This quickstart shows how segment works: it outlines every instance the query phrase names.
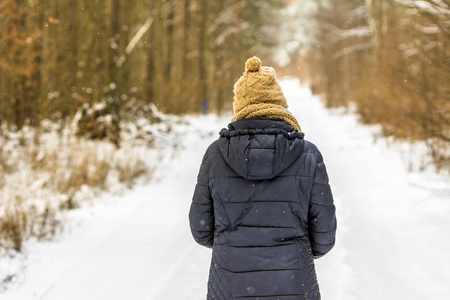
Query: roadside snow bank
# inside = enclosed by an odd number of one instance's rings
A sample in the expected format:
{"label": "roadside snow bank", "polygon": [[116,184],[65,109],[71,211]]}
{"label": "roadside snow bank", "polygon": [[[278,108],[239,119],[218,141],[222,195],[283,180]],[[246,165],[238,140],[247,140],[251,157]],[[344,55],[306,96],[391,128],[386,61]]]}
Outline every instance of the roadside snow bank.
{"label": "roadside snow bank", "polygon": [[151,180],[153,172],[161,160],[171,157],[178,146],[178,130],[172,130],[178,126],[185,126],[184,121],[179,117],[163,115],[154,108],[140,117],[136,113],[134,123],[130,120],[122,122],[121,147],[117,148],[112,144],[104,140],[93,140],[77,136],[75,123],[55,122],[44,120],[38,128],[25,126],[21,131],[9,130],[3,123],[0,138],[0,290],[18,274],[24,259],[22,252],[23,242],[30,238],[41,240],[48,240],[61,233],[66,225],[66,211],[90,204],[104,192],[120,194],[137,183],[141,185]]}

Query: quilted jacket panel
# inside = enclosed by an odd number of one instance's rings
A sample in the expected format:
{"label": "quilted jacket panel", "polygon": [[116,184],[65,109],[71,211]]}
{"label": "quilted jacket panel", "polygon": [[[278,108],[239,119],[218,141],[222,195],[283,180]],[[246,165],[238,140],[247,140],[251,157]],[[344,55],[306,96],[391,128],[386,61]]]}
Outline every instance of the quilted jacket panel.
{"label": "quilted jacket panel", "polygon": [[275,119],[244,119],[232,123],[220,132],[220,138],[211,145],[206,152],[201,165],[189,215],[191,230],[194,238],[200,244],[213,249],[208,286],[207,299],[229,300],[234,299],[321,299],[315,271],[313,258],[321,257],[331,250],[335,243],[336,225],[335,208],[323,158],[315,145],[303,139],[304,135],[294,130],[283,121]]}

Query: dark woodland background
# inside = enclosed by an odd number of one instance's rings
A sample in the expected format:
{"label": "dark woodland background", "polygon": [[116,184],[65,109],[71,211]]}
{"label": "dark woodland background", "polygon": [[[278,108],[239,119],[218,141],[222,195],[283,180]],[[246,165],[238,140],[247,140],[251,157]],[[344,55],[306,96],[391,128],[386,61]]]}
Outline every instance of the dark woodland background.
{"label": "dark woodland background", "polygon": [[[110,115],[109,139],[120,147],[120,125],[126,111],[136,103],[155,104],[162,112],[177,114],[200,112],[202,100],[208,99],[210,110],[218,113],[231,109],[233,84],[242,73],[245,60],[254,54],[262,58],[264,64],[275,66],[281,75],[297,76],[316,93],[322,95],[328,106],[354,106],[364,123],[381,124],[383,133],[396,138],[425,141],[438,168],[450,168],[450,49],[450,2],[446,0],[344,0],[340,1],[226,0],[218,1],[196,0],[111,0],[103,1],[81,0],[0,0],[0,120],[3,129],[20,130],[25,126],[37,127],[44,118],[57,122],[71,122],[78,111],[83,117],[91,108],[102,107],[98,115]],[[79,118],[80,135],[97,130],[95,117]],[[306,32],[309,40],[287,48],[285,43],[292,42],[299,31]],[[278,66],[280,49],[290,60]],[[90,137],[105,138],[101,133]]]}

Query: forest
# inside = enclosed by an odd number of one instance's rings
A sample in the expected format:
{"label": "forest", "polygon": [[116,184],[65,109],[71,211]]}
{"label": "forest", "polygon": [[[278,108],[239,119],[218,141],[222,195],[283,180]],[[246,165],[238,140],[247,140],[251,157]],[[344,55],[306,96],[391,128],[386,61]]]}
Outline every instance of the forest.
{"label": "forest", "polygon": [[[381,124],[383,134],[402,139],[426,141],[438,167],[449,168],[450,120],[449,51],[450,5],[447,0],[345,0],[341,1],[233,0],[217,1],[195,0],[103,1],[69,0],[54,1],[38,0],[1,0],[0,8],[0,121],[20,130],[25,124],[34,126],[44,119],[68,121],[79,111],[83,114],[100,103],[103,110],[96,115],[111,115],[108,133],[98,132],[99,122],[91,118],[81,118],[79,132],[92,137],[108,137],[114,144],[119,145],[120,125],[124,109],[135,102],[154,103],[162,112],[180,114],[202,111],[202,101],[208,100],[209,111],[220,112],[231,107],[232,86],[242,71],[242,64],[248,56],[259,55],[266,63],[280,64],[279,49],[287,53],[291,76],[298,76],[309,83],[314,92],[324,95],[328,106],[355,105],[362,121],[371,124]],[[299,32],[303,34],[304,43],[299,43]]]}
{"label": "forest", "polygon": [[[77,0],[49,1],[45,0],[2,0],[0,6],[0,122],[6,122],[20,129],[26,124],[37,125],[43,119],[65,120],[74,116],[78,110],[89,108],[99,103],[104,103],[106,113],[112,116],[111,140],[117,144],[120,127],[121,112],[127,103],[141,101],[155,104],[162,112],[179,114],[200,111],[203,99],[208,99],[210,109],[218,112],[231,105],[232,89],[235,80],[242,72],[242,62],[250,55],[256,53],[267,58],[270,53],[269,49],[277,43],[276,27],[281,9],[286,5],[286,1],[276,0],[253,1],[245,0],[208,1],[204,0],[154,0],[150,1],[124,0],[97,1]],[[85,130],[96,130],[92,120],[84,123]]]}
{"label": "forest", "polygon": [[314,92],[324,95],[328,106],[354,106],[364,123],[373,124],[380,124],[384,135],[411,141],[425,141],[438,168],[449,169],[450,165],[450,2],[446,0],[411,1],[407,0],[346,0],[342,1],[318,1],[317,8],[310,16],[317,27],[312,44],[306,55],[308,63],[310,84]]}

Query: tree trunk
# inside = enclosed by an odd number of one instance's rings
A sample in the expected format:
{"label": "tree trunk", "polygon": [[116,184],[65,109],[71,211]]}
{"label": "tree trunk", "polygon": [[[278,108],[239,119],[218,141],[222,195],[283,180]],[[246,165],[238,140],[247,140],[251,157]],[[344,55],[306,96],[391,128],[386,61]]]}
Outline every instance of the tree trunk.
{"label": "tree trunk", "polygon": [[38,105],[39,99],[41,92],[41,80],[42,76],[41,72],[43,44],[43,37],[44,11],[44,0],[38,0],[36,5],[37,9],[35,16],[36,26],[35,30],[33,43],[35,44],[34,49],[34,58],[32,61],[32,72],[27,85],[28,92],[26,94],[27,99],[25,107],[25,118],[30,121],[30,125],[34,126],[38,124]]}
{"label": "tree trunk", "polygon": [[25,115],[24,113],[25,107],[24,103],[26,95],[25,96],[26,88],[26,76],[24,70],[26,65],[25,60],[26,53],[25,52],[25,46],[20,43],[19,39],[23,39],[26,35],[25,30],[25,11],[24,7],[25,3],[23,0],[18,0],[17,3],[18,11],[18,15],[16,15],[12,24],[19,32],[21,36],[15,36],[11,37],[15,40],[14,48],[17,48],[17,51],[14,56],[13,87],[12,94],[13,100],[13,104],[15,116],[15,124],[19,130],[22,128],[25,122]]}
{"label": "tree trunk", "polygon": [[118,57],[118,40],[120,32],[120,0],[112,0],[111,17],[111,31],[109,45],[109,50],[110,54],[109,61],[109,89],[108,101],[109,109],[112,119],[111,129],[112,133],[112,142],[118,147],[120,147],[120,101],[119,94],[121,89],[120,84],[117,80],[119,70],[116,66],[116,60]]}
{"label": "tree trunk", "polygon": [[[147,62],[146,91],[147,101],[150,103],[155,102],[155,80],[156,76],[155,71],[155,60],[156,58],[155,53],[156,41],[155,43],[156,35],[156,19],[151,26],[149,30],[148,38],[148,42],[146,46],[147,52]],[[157,18],[155,14],[156,6],[156,0],[152,0],[150,3],[150,11],[154,18]]]}
{"label": "tree trunk", "polygon": [[381,70],[382,58],[383,41],[382,30],[382,12],[383,0],[365,0],[367,5],[368,13],[368,24],[372,31],[373,36],[372,37],[373,50],[374,60],[375,66],[377,73]]}
{"label": "tree trunk", "polygon": [[68,7],[72,11],[69,15],[68,22],[69,22],[68,29],[69,30],[68,35],[68,40],[66,40],[70,46],[70,50],[68,54],[69,58],[68,67],[69,65],[69,70],[68,70],[70,74],[68,80],[68,87],[72,90],[77,89],[78,58],[78,27],[79,27],[77,11],[78,11],[78,4],[79,0],[71,0]]}
{"label": "tree trunk", "polygon": [[175,8],[175,4],[174,0],[170,0],[168,17],[167,20],[168,24],[167,25],[167,60],[165,72],[165,77],[168,83],[172,82],[171,81],[172,65],[173,59],[174,41],[174,30]]}
{"label": "tree trunk", "polygon": [[189,49],[190,29],[190,0],[184,0],[184,25],[183,46],[183,51],[182,56],[183,54],[182,69],[182,78],[183,82],[186,79],[187,75],[187,71],[189,66],[188,63],[189,63],[188,58]]}
{"label": "tree trunk", "polygon": [[205,101],[207,104],[208,98],[208,94],[207,96],[208,88],[207,72],[206,63],[207,59],[205,50],[206,46],[206,42],[207,36],[206,38],[207,15],[208,9],[207,4],[207,0],[201,0],[201,12],[200,10],[201,18],[199,32],[199,42],[198,46],[199,58],[198,65],[199,69],[200,89],[200,101]]}

